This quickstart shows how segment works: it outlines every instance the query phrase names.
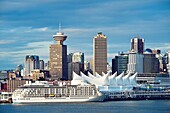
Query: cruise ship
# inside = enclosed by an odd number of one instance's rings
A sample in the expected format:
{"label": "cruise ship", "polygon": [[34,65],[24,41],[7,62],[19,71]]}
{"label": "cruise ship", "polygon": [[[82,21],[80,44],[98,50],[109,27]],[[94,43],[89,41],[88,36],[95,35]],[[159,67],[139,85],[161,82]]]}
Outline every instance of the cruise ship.
{"label": "cruise ship", "polygon": [[19,87],[13,92],[12,99],[13,103],[35,103],[58,102],[91,102],[100,101],[104,101],[104,100],[106,96],[100,93],[95,86],[96,85],[71,85],[63,86],[51,85],[46,81],[37,81],[34,83],[27,83],[24,85]]}

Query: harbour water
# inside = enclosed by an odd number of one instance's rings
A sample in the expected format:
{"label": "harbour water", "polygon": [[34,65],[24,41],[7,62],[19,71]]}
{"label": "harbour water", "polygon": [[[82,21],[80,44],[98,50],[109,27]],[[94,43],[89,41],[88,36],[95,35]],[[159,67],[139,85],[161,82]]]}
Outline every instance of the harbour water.
{"label": "harbour water", "polygon": [[141,101],[117,101],[99,102],[95,102],[77,103],[52,103],[42,104],[44,103],[38,104],[0,104],[0,113],[170,113],[170,100],[143,100]]}

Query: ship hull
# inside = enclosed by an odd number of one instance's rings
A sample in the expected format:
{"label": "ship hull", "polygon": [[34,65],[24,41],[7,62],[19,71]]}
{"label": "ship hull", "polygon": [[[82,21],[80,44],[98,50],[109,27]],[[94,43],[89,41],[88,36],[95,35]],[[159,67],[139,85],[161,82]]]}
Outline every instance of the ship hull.
{"label": "ship hull", "polygon": [[14,104],[17,103],[60,103],[64,102],[62,103],[67,102],[101,102],[105,100],[105,96],[103,95],[99,96],[91,97],[71,97],[55,98],[50,98],[40,97],[24,98],[13,98],[12,100]]}

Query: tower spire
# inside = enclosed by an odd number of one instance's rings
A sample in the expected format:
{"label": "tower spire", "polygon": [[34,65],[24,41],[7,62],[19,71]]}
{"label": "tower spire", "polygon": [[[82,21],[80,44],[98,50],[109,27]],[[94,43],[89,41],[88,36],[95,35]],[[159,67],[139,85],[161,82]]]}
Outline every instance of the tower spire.
{"label": "tower spire", "polygon": [[59,22],[59,34],[61,31],[61,22]]}

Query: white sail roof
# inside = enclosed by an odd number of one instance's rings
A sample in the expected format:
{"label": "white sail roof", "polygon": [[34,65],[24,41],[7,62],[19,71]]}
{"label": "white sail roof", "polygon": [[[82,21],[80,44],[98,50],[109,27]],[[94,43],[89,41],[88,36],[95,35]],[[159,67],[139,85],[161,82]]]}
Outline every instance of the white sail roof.
{"label": "white sail roof", "polygon": [[123,85],[130,85],[130,81],[129,78],[131,74],[132,73],[129,73],[123,77]]}
{"label": "white sail roof", "polygon": [[103,77],[102,76],[96,72],[94,73],[96,73],[96,77],[99,78]]}
{"label": "white sail roof", "polygon": [[106,75],[103,71],[102,73],[102,76]]}
{"label": "white sail roof", "polygon": [[116,71],[113,75],[109,76],[109,85],[111,86],[115,86],[116,85],[116,81],[115,77],[117,76],[117,72]]}
{"label": "white sail roof", "polygon": [[128,73],[128,74],[124,76],[124,72],[123,72],[119,75],[117,77],[117,72],[116,72],[112,75],[111,76],[109,71],[107,74],[102,74],[104,75],[99,77],[101,78],[97,78],[100,76],[97,77],[93,75],[89,72],[88,71],[88,75],[87,77],[84,73],[80,72],[81,76],[80,76],[74,72],[73,73],[73,80],[71,82],[72,85],[87,84],[93,84],[97,86],[108,86],[106,85],[113,86],[127,86],[136,85],[137,83],[136,84],[136,79],[137,73],[133,74],[135,75],[129,76],[132,74]]}
{"label": "white sail roof", "polygon": [[88,76],[91,78],[97,78],[89,72],[88,71]]}
{"label": "white sail roof", "polygon": [[136,85],[137,84],[136,81],[137,71],[135,74],[130,77],[129,76],[130,84],[131,85]]}
{"label": "white sail roof", "polygon": [[107,75],[100,77],[102,78],[91,78],[85,75],[84,73],[80,72],[81,75],[83,79],[88,81],[88,82],[97,86],[109,85],[108,74],[105,74]]}
{"label": "white sail roof", "polygon": [[116,77],[116,84],[119,86],[123,85],[123,81],[122,78],[124,74],[124,72],[121,73],[121,74]]}
{"label": "white sail roof", "polygon": [[82,80],[82,77],[77,74],[73,71],[73,80]]}
{"label": "white sail roof", "polygon": [[117,76],[117,72],[116,71],[113,75],[109,76],[109,79],[115,78]]}
{"label": "white sail roof", "polygon": [[72,85],[77,85],[81,84],[81,85],[85,83],[82,77],[77,74],[73,71],[73,80],[71,82]]}

